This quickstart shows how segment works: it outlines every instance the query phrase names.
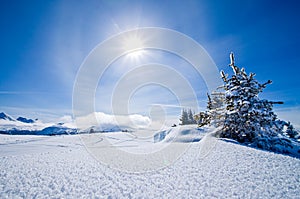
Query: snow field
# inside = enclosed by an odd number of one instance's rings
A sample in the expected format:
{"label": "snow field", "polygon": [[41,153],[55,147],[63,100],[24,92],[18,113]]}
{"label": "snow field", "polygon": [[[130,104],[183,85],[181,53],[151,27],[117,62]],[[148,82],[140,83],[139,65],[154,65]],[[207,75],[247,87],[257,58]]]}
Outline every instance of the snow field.
{"label": "snow field", "polygon": [[[300,159],[259,150],[220,140],[214,140],[216,144],[205,157],[199,155],[202,142],[196,142],[192,144],[188,151],[171,166],[151,172],[139,173],[130,173],[113,169],[98,162],[88,153],[82,144],[78,135],[49,137],[28,136],[22,139],[22,135],[18,137],[0,135],[0,198],[269,198],[299,198],[300,192]],[[15,140],[27,140],[27,142],[19,143]]]}

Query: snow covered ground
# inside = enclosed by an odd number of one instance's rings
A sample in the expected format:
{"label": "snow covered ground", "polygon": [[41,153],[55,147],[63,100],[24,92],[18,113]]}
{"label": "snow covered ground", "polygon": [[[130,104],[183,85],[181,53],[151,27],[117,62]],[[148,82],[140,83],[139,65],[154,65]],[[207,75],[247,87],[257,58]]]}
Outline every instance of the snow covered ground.
{"label": "snow covered ground", "polygon": [[[300,159],[264,151],[217,139],[210,136],[204,136],[200,133],[197,137],[202,141],[189,143],[185,142],[187,138],[175,140],[178,145],[190,145],[187,151],[174,163],[167,167],[148,172],[134,173],[114,169],[99,162],[90,155],[81,139],[80,135],[48,136],[20,136],[0,135],[0,198],[50,198],[97,198],[208,198],[299,198],[300,192]],[[135,139],[130,139],[122,133],[106,133],[105,136],[120,147],[131,146],[130,150],[140,146]],[[211,146],[205,156],[199,154],[207,142]],[[152,143],[163,145],[169,142]],[[180,135],[185,136],[184,132],[179,132]],[[101,142],[101,138],[94,142]],[[100,137],[104,135],[94,134]]]}

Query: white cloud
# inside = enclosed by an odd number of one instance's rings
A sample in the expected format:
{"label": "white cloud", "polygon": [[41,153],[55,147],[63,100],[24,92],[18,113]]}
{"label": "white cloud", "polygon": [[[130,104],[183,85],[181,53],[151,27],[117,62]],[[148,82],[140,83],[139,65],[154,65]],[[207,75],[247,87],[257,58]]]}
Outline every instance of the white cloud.
{"label": "white cloud", "polygon": [[134,129],[146,128],[151,124],[151,120],[149,117],[137,114],[129,115],[128,116],[124,115],[114,115],[106,114],[102,112],[94,112],[96,113],[89,114],[89,115],[76,118],[76,124],[78,128],[82,129],[86,129],[92,127],[96,129],[94,130],[108,130],[113,129],[119,127],[119,128]]}
{"label": "white cloud", "polygon": [[290,121],[293,125],[295,127],[299,129],[300,129],[300,106],[296,106],[292,107],[282,108],[277,108],[276,107],[275,112],[278,116],[278,118],[286,121]]}

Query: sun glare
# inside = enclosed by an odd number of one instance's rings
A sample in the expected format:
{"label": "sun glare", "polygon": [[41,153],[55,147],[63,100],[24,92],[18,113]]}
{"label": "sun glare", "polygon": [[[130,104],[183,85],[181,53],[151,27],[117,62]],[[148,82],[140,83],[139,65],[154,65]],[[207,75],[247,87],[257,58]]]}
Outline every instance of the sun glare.
{"label": "sun glare", "polygon": [[130,51],[126,54],[126,58],[127,57],[133,60],[137,60],[142,58],[146,53],[146,50],[142,49],[144,48],[144,43],[142,39],[136,35],[132,35],[132,36],[124,38],[123,42],[122,47],[125,51]]}
{"label": "sun glare", "polygon": [[146,53],[146,51],[141,49],[142,50],[137,50],[127,53],[126,56],[131,59],[136,59],[134,60],[138,59],[141,59]]}

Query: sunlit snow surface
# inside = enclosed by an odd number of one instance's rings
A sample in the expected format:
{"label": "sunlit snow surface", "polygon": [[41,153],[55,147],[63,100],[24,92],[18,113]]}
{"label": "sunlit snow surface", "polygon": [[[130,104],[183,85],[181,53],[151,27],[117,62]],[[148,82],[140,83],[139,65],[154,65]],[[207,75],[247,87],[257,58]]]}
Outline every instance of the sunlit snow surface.
{"label": "sunlit snow surface", "polygon": [[[114,198],[205,198],[299,198],[300,192],[300,160],[292,157],[259,150],[224,141],[218,140],[216,138],[199,135],[200,142],[187,143],[181,138],[175,142],[182,145],[191,144],[188,150],[174,163],[167,167],[149,172],[137,173],[130,173],[114,169],[95,160],[87,151],[79,135],[51,136],[18,136],[0,135],[0,198],[46,198],[50,197],[57,198],[106,198],[110,196]],[[124,148],[131,146],[131,151],[137,144],[134,139],[130,139],[122,133],[106,133],[113,143],[119,147]],[[208,143],[215,143],[214,147],[210,148],[209,152],[204,157],[198,154],[203,149],[203,145]],[[169,143],[165,141],[154,144],[164,145]],[[213,142],[202,142],[206,139],[213,139]],[[102,140],[93,140],[97,142]]]}

